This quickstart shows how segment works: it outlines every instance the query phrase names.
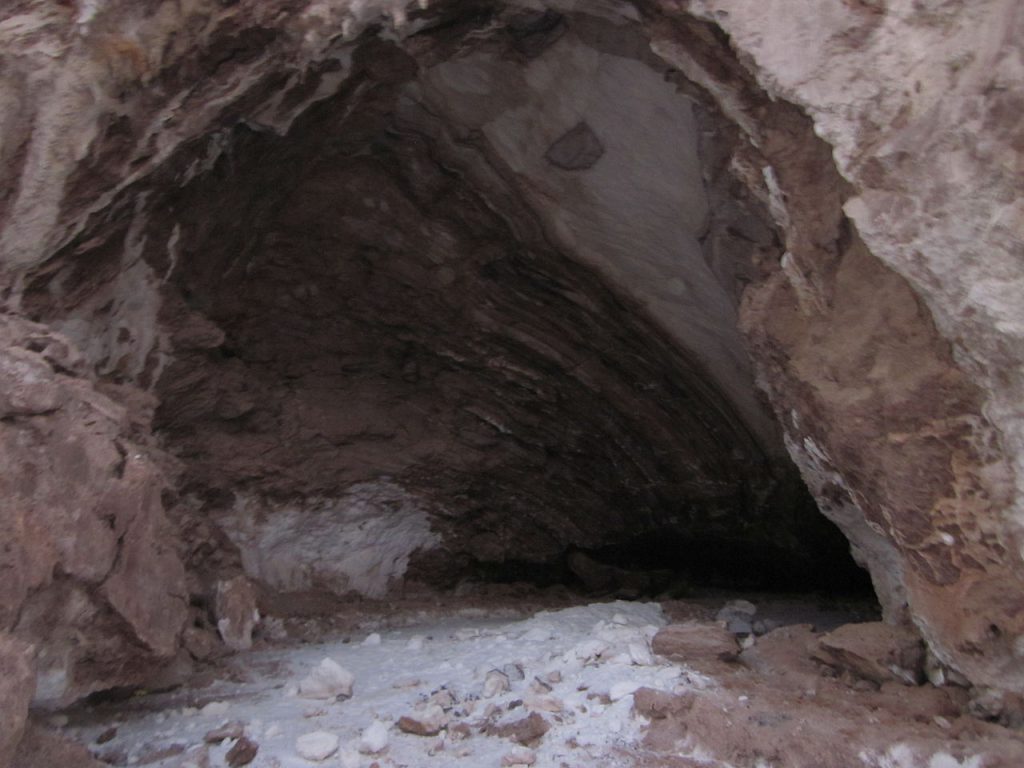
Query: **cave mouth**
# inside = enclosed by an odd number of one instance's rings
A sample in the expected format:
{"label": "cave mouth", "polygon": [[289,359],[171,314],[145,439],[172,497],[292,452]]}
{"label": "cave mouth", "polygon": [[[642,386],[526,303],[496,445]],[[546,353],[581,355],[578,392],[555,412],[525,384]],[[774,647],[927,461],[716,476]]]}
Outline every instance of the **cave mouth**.
{"label": "cave mouth", "polygon": [[728,174],[736,132],[673,68],[653,55],[639,25],[594,16],[504,9],[487,16],[440,17],[399,46],[371,31],[348,54],[313,67],[296,86],[266,78],[263,101],[305,106],[284,129],[267,118],[265,105],[225,117],[224,127],[181,148],[151,176],[130,188],[67,251],[32,281],[25,303],[35,315],[77,340],[111,388],[137,386],[154,396],[153,429],[176,469],[163,502],[184,532],[187,570],[210,582],[239,570],[276,593],[316,590],[380,598],[405,580],[446,590],[473,580],[567,585],[587,594],[650,598],[699,587],[870,595],[870,580],[853,561],[846,538],[820,514],[784,448],[773,416],[756,389],[736,318],[743,287],[783,247],[764,204]]}

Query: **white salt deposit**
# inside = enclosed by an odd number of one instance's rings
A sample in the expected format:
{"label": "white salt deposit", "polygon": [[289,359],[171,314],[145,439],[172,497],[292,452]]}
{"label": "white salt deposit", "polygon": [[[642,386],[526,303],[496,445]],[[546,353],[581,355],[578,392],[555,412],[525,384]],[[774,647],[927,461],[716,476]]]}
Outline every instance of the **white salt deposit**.
{"label": "white salt deposit", "polygon": [[343,594],[353,591],[368,597],[383,597],[389,586],[404,576],[411,555],[418,550],[428,550],[438,545],[440,538],[431,531],[426,507],[415,497],[396,484],[385,480],[354,485],[341,498],[310,500],[300,507],[272,506],[257,498],[240,496],[232,512],[217,519],[219,523],[240,551],[244,570],[249,576],[279,590],[288,591],[304,590],[316,585]]}

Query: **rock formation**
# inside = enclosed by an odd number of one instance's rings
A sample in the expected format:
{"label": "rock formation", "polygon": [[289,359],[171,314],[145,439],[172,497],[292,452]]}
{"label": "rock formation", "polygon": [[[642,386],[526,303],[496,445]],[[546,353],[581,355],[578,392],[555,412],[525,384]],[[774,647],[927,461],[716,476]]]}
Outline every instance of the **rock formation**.
{"label": "rock formation", "polygon": [[[212,631],[219,586],[245,574],[266,591],[317,589],[380,596],[407,577],[446,587],[465,577],[530,574],[560,579],[568,552],[662,539],[696,568],[758,569],[783,584],[829,568],[847,545],[870,575],[889,622],[916,628],[938,661],[979,685],[1024,692],[1024,413],[1022,202],[1024,12],[1015,0],[861,0],[749,3],[733,0],[541,1],[227,0],[16,0],[0,12],[0,514],[4,532],[0,664],[28,671],[23,643],[34,644],[35,703],[58,706],[100,689],[137,683],[181,655],[184,635]],[[28,696],[3,690],[0,754],[19,733]]]}

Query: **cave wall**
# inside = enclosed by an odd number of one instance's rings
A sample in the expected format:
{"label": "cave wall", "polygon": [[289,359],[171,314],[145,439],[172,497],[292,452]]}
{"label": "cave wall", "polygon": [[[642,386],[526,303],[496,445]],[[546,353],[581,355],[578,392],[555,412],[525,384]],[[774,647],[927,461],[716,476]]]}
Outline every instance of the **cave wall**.
{"label": "cave wall", "polygon": [[[771,463],[785,444],[825,513],[837,522],[867,566],[892,621],[910,616],[939,657],[977,683],[1019,689],[1024,589],[1020,576],[1021,362],[1019,287],[1020,56],[1012,42],[1022,23],[1016,3],[745,3],[731,2],[549,3],[598,20],[511,38],[519,58],[497,56],[492,4],[327,3],[292,1],[62,4],[24,0],[6,9],[2,21],[0,268],[9,341],[2,352],[10,393],[31,380],[30,398],[57,396],[28,406],[7,395],[0,428],[14,474],[4,478],[8,569],[25,587],[5,598],[3,630],[33,640],[72,637],[80,657],[43,680],[43,700],[74,698],[98,685],[141,681],[143,661],[173,657],[184,618],[185,583],[206,560],[198,550],[217,533],[181,510],[223,503],[183,462],[152,444],[153,397],[165,403],[159,422],[185,446],[213,413],[224,423],[255,414],[259,380],[217,320],[246,297],[186,294],[189,270],[211,269],[225,256],[200,252],[223,233],[173,225],[167,188],[196,192],[213,179],[241,180],[234,150],[239,139],[278,141],[334,97],[369,116],[384,83],[403,127],[427,133],[444,167],[466,179],[454,218],[458,229],[490,200],[522,207],[513,238],[572,256],[562,269],[581,262],[613,288],[587,319],[640,317],[630,334],[656,346],[662,371],[700,367],[703,392],[758,460]],[[647,172],[645,193],[683,197],[677,218],[657,210],[616,218],[638,190],[594,181],[617,157],[604,83],[662,66],[643,91],[655,99],[667,76],[695,105],[692,116],[677,112],[698,145],[680,150],[679,163],[703,161],[706,200]],[[544,95],[544,83],[597,71],[590,102],[568,109]],[[164,621],[151,626],[141,605],[119,598],[116,577],[140,590],[169,585]],[[169,390],[209,358],[218,359],[190,417]],[[626,257],[636,241],[647,255],[676,230],[667,252],[685,254],[677,277],[660,257],[646,263]],[[86,476],[59,505],[37,478]],[[315,283],[272,299],[317,314]],[[379,185],[406,216],[415,195],[388,175]],[[770,399],[783,439],[745,383],[754,377]],[[493,115],[472,107],[491,87],[508,92]],[[408,281],[453,278],[429,258]],[[90,670],[88,662],[113,644],[118,670]],[[35,662],[44,673],[65,645],[46,640]],[[311,504],[342,495],[353,477],[335,478]],[[80,432],[85,454],[67,458],[54,448]],[[525,114],[541,129],[521,147],[513,140]],[[753,367],[739,354],[730,315],[737,314]],[[98,557],[83,567],[79,554],[95,528]],[[168,510],[181,533],[176,553],[163,532]],[[35,611],[61,617],[57,627],[32,627]],[[380,36],[405,55],[371,56]],[[418,365],[392,379],[395,403]],[[132,569],[137,557],[163,564],[142,576]],[[670,447],[688,436],[667,430],[654,441]],[[651,55],[625,20],[648,30]],[[390,485],[373,498],[401,508]],[[73,686],[56,680],[69,667],[82,670]],[[686,296],[709,291],[716,300],[691,306]],[[46,357],[55,344],[78,363]],[[498,80],[472,83],[482,64]],[[48,535],[30,525],[53,514]],[[245,249],[242,228],[224,241]],[[729,256],[738,235],[751,245]],[[518,86],[514,69],[537,77]],[[231,193],[208,203],[231,207]],[[277,268],[298,276],[287,258]]]}

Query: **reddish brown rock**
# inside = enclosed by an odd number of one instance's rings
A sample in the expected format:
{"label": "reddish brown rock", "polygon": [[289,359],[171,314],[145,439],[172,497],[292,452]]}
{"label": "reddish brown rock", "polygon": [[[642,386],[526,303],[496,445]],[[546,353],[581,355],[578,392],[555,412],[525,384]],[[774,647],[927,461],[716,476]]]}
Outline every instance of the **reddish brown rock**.
{"label": "reddish brown rock", "polygon": [[246,650],[252,647],[252,632],[259,619],[259,613],[256,606],[256,595],[250,582],[245,576],[237,576],[229,580],[225,580],[217,582],[214,604],[214,610],[218,631],[225,644],[232,650]]}
{"label": "reddish brown rock", "polygon": [[28,707],[34,692],[35,682],[32,647],[0,631],[0,766],[6,766],[11,759],[24,731],[28,712]]}
{"label": "reddish brown rock", "polygon": [[109,764],[95,759],[84,746],[67,740],[55,732],[33,724],[26,731],[11,764],[11,768],[107,768]]}
{"label": "reddish brown rock", "polygon": [[815,658],[835,668],[880,685],[888,681],[895,681],[914,686],[924,681],[924,645],[917,634],[909,630],[877,622],[844,625],[818,639],[814,651]]}
{"label": "reddish brown rock", "polygon": [[669,625],[659,630],[652,640],[651,648],[654,653],[675,660],[684,662],[701,661],[735,661],[740,651],[739,645],[733,635],[717,625],[692,623]]}
{"label": "reddish brown rock", "polygon": [[670,716],[678,716],[687,711],[693,704],[693,695],[676,695],[663,691],[642,687],[633,694],[633,702],[634,710],[639,714],[650,719],[657,720],[664,719]]}
{"label": "reddish brown rock", "polygon": [[247,765],[254,760],[259,750],[258,744],[245,736],[241,736],[238,740],[227,753],[225,757],[227,764],[232,768],[238,768],[241,766]]}
{"label": "reddish brown rock", "polygon": [[523,718],[504,724],[488,726],[485,731],[490,735],[506,738],[528,747],[536,747],[547,732],[550,730],[551,726],[545,718],[535,712]]}
{"label": "reddish brown rock", "polygon": [[13,369],[31,392],[60,391],[61,397],[29,406],[14,386],[16,413],[9,410],[10,419],[0,419],[0,462],[9,469],[0,476],[0,527],[5,533],[5,549],[0,558],[6,574],[0,587],[0,627],[35,645],[37,670],[36,701],[49,704],[68,703],[92,690],[143,682],[161,662],[173,659],[185,613],[184,571],[175,548],[176,536],[164,514],[160,493],[165,480],[152,447],[133,441],[127,410],[96,390],[90,378],[78,375],[81,365],[68,340],[24,319],[0,318],[0,358],[18,362]]}

